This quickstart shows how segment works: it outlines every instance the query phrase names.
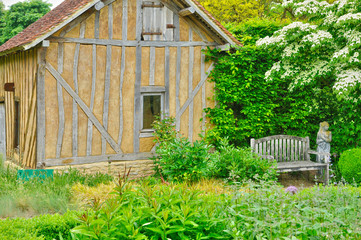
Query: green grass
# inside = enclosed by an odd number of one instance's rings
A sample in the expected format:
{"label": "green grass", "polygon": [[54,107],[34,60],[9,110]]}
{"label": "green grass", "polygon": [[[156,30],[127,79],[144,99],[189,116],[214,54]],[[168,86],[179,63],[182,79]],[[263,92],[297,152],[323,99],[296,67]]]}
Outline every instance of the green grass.
{"label": "green grass", "polygon": [[71,188],[74,184],[79,183],[89,186],[95,186],[101,183],[107,183],[113,180],[112,176],[101,174],[93,175],[81,174],[78,170],[70,169],[66,172],[62,173],[54,173],[54,178],[40,179],[33,178],[27,182],[17,178],[17,171],[10,168],[5,168],[2,164],[0,167],[0,218],[11,217],[30,217],[42,214],[51,213],[49,214],[60,213],[64,213],[69,209],[76,209],[77,207],[70,202],[71,196]]}
{"label": "green grass", "polygon": [[[318,186],[301,190],[293,195],[277,184],[267,182],[227,185],[220,180],[207,179],[197,183],[168,183],[152,178],[135,181],[126,181],[120,180],[114,185],[114,194],[104,195],[107,190],[108,194],[110,190],[99,183],[108,183],[112,178],[106,175],[85,175],[74,169],[62,174],[55,173],[53,179],[22,181],[17,179],[15,170],[0,167],[0,216],[9,218],[0,220],[0,239],[28,239],[32,240],[73,239],[151,239],[155,240],[162,239],[280,239],[361,239],[361,213],[357,210],[361,205],[361,189],[350,185],[330,186]],[[86,210],[80,210],[80,205],[75,205],[70,200],[80,196],[85,188],[89,192],[83,196],[90,196]],[[27,218],[13,218],[20,216]]]}

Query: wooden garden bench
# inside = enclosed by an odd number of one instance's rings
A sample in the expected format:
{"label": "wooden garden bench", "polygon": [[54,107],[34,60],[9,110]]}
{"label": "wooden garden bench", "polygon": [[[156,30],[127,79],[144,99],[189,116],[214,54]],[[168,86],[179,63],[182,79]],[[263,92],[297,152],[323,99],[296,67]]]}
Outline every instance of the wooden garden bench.
{"label": "wooden garden bench", "polygon": [[[273,159],[277,161],[277,171],[281,173],[282,172],[294,172],[299,171],[320,170],[325,169],[324,178],[325,184],[328,184],[329,176],[329,158],[330,154],[326,153],[321,153],[311,150],[310,151],[310,146],[309,137],[302,138],[302,137],[283,135],[276,135],[258,139],[251,138],[251,147],[252,151],[256,153],[263,158],[269,159]],[[313,154],[321,156],[326,156],[327,161],[324,163],[314,162],[310,160],[310,154]]]}

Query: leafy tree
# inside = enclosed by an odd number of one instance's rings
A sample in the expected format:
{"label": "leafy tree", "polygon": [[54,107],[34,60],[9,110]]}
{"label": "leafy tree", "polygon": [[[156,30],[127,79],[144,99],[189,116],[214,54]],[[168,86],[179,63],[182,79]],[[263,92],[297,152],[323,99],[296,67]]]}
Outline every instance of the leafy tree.
{"label": "leafy tree", "polygon": [[[289,89],[296,93],[301,87],[312,87],[311,95],[328,88],[332,89],[338,96],[340,104],[335,122],[338,126],[336,130],[336,140],[343,144],[347,143],[348,147],[361,145],[361,119],[358,111],[361,107],[361,47],[361,1],[351,0],[339,0],[331,4],[314,0],[299,2],[290,0],[283,3],[284,7],[292,7],[296,16],[307,18],[310,23],[294,22],[278,31],[271,36],[258,40],[257,45],[263,47],[268,51],[276,51],[281,52],[280,61],[274,63],[272,67],[265,74],[267,80],[272,82],[282,78],[289,83]],[[321,103],[315,103],[314,108],[321,108]]]}
{"label": "leafy tree", "polygon": [[[332,153],[339,153],[360,143],[360,126],[358,112],[358,105],[340,99],[338,93],[332,90],[334,80],[301,85],[291,91],[289,87],[292,80],[291,78],[274,77],[272,81],[265,81],[265,74],[272,66],[283,58],[283,51],[276,48],[266,48],[254,45],[259,38],[271,37],[273,33],[281,30],[285,26],[284,22],[274,21],[263,19],[254,19],[238,24],[233,23],[227,25],[228,29],[242,41],[244,46],[238,49],[225,52],[209,51],[208,55],[216,62],[215,67],[211,74],[212,79],[216,84],[216,95],[217,107],[207,109],[207,115],[213,127],[207,131],[206,136],[216,146],[220,139],[227,137],[234,144],[238,146],[249,146],[250,137],[259,138],[271,135],[282,134],[310,137],[312,148],[315,148],[315,141],[320,122],[327,121],[331,124],[331,128],[333,132]],[[361,91],[352,94],[360,96]]]}
{"label": "leafy tree", "polygon": [[200,3],[217,19],[222,22],[228,23],[229,22],[240,22],[249,19],[259,17],[264,17],[267,12],[269,12],[270,6],[272,0],[200,0]]}
{"label": "leafy tree", "polygon": [[[41,0],[27,0],[29,1],[19,2],[12,5],[9,10],[5,11],[5,14],[1,17],[0,34],[1,34],[0,39],[0,44],[2,44],[20,32],[28,26],[37,20],[50,11],[51,4],[45,2]],[[0,7],[1,10],[1,4]]]}
{"label": "leafy tree", "polygon": [[[289,5],[287,0],[200,0],[200,2],[215,18],[224,23],[236,22],[237,23],[254,18],[265,18],[286,19],[290,19],[294,20],[298,18],[295,14],[293,8]],[[336,0],[325,0],[330,4]],[[298,2],[302,2],[306,0],[298,0]]]}
{"label": "leafy tree", "polygon": [[5,11],[5,7],[4,3],[0,0],[0,20],[3,16]]}

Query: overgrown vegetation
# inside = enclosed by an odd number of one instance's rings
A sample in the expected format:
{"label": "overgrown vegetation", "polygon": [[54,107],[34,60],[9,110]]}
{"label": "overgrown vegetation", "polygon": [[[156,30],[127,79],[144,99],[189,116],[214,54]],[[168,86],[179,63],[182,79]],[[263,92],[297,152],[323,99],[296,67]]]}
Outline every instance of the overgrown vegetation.
{"label": "overgrown vegetation", "polygon": [[165,185],[161,184],[154,185],[144,181],[139,184],[127,184],[121,191],[117,190],[117,197],[102,205],[94,204],[93,208],[80,216],[81,225],[72,230],[75,239],[200,239],[313,239],[356,239],[361,237],[361,230],[358,223],[361,219],[358,213],[354,210],[360,203],[359,197],[360,189],[349,187],[316,187],[302,191],[294,195],[275,185],[250,185],[232,190],[229,194],[218,194],[212,191],[204,191],[194,190],[186,183]]}
{"label": "overgrown vegetation", "polygon": [[202,178],[211,177],[227,179],[231,181],[246,181],[250,179],[257,181],[260,179],[265,180],[276,180],[276,173],[273,161],[262,159],[255,154],[248,148],[241,149],[229,144],[226,139],[221,139],[221,144],[216,150],[203,139],[191,143],[188,139],[177,134],[173,118],[169,118],[159,119],[154,122],[155,135],[157,144],[156,153],[157,154],[154,158],[157,172],[169,180],[182,181],[196,181]]}
{"label": "overgrown vegetation", "polygon": [[109,183],[113,179],[110,175],[99,174],[93,175],[81,174],[77,169],[69,169],[69,171],[61,173],[55,173],[53,178],[39,179],[35,178],[25,181],[17,178],[17,171],[13,169],[0,166],[0,217],[12,217],[19,216],[30,217],[36,215],[48,213],[64,213],[69,209],[73,209],[76,207],[70,202],[71,196],[71,187],[76,183],[80,183],[89,186],[95,186],[101,183]]}

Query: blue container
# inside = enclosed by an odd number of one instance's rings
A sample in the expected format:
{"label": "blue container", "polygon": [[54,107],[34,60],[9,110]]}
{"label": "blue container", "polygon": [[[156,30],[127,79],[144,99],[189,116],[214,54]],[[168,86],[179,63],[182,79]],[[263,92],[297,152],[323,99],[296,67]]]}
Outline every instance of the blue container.
{"label": "blue container", "polygon": [[30,169],[28,170],[18,170],[17,174],[17,178],[22,180],[27,181],[34,178],[39,179],[44,179],[49,177],[53,178],[53,175],[54,169]]}

